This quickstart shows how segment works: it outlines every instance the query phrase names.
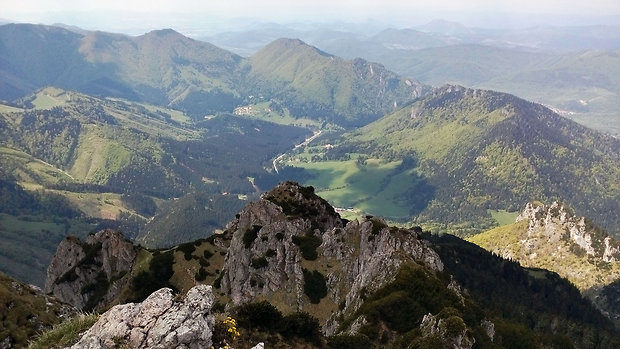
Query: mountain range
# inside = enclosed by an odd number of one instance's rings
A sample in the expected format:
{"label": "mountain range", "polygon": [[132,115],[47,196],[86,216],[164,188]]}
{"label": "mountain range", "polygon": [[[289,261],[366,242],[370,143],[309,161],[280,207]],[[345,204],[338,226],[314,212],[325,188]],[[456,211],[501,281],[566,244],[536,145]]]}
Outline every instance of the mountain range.
{"label": "mountain range", "polygon": [[[207,43],[188,38],[170,29],[155,31],[136,37],[100,32],[80,33],[57,27],[22,24],[8,24],[0,27],[1,73],[5,77],[0,88],[0,98],[9,101],[22,97],[46,86],[53,86],[99,96],[120,97],[178,109],[198,118],[219,112],[230,112],[255,96],[264,99],[276,98],[297,117],[305,116],[342,123],[359,124],[379,117],[420,93],[421,85],[413,80],[406,81],[387,71],[380,65],[371,65],[359,60],[352,62],[326,57],[319,51],[301,42],[293,40],[282,40],[275,42],[265,51],[248,60]],[[290,62],[275,67],[269,55],[276,53],[283,56]],[[293,70],[297,64],[326,68],[313,71]],[[375,96],[375,101],[367,100],[369,96]],[[333,74],[344,68],[343,74]],[[308,60],[295,62],[300,57]],[[316,92],[327,90],[327,95]],[[313,85],[305,86],[309,79]],[[292,52],[300,54],[296,59]]]}
{"label": "mountain range", "polygon": [[[82,236],[92,229],[116,227],[146,246],[162,247],[213,234],[248,200],[282,180],[293,178],[312,185],[336,206],[400,221],[413,221],[433,230],[468,235],[499,225],[503,216],[513,216],[529,200],[564,201],[615,235],[618,228],[618,141],[568,121],[545,108],[503,93],[452,86],[432,89],[411,79],[400,77],[378,64],[359,59],[344,60],[297,40],[278,39],[247,59],[168,30],[156,31],[137,37],[98,32],[73,31],[55,27],[11,24],[0,27],[3,82],[2,98],[20,97],[1,106],[3,183],[14,200],[3,206],[4,235],[3,270],[40,286],[55,244],[68,232]],[[43,88],[47,83],[84,92],[76,92],[55,88]],[[30,243],[44,235],[51,239],[48,244]],[[28,253],[15,254],[17,244]],[[45,220],[44,228],[32,222]]]}
{"label": "mountain range", "polygon": [[[615,235],[618,229],[619,165],[620,143],[615,138],[601,134],[562,117],[542,106],[503,93],[445,85],[422,97],[396,112],[358,129],[326,138],[302,154],[292,154],[290,164],[305,169],[310,178],[306,182],[339,207],[356,207],[368,212],[402,220],[413,216],[427,224],[434,222],[451,232],[463,235],[478,232],[496,223],[492,215],[499,211],[517,212],[526,201],[537,200],[547,202],[562,200]],[[305,154],[314,161],[298,161]],[[347,166],[342,176],[333,176],[344,169],[343,164]]]}
{"label": "mountain range", "polygon": [[[237,346],[249,346],[258,341],[276,347],[348,347],[357,345],[425,348],[429,346],[471,348],[534,348],[545,347],[606,348],[615,346],[619,338],[610,321],[604,317],[567,281],[546,270],[521,268],[517,263],[503,259],[457,237],[432,235],[416,227],[409,229],[388,226],[383,219],[369,216],[355,221],[344,221],[327,202],[313,193],[313,189],[285,181],[267,192],[260,201],[247,204],[221,234],[163,250],[146,250],[124,239],[120,233],[109,230],[99,232],[82,241],[71,236],[61,243],[48,271],[46,291],[64,301],[85,309],[97,308],[129,300],[139,302],[161,287],[170,287],[184,294],[196,284],[213,284],[214,312],[225,312],[239,320]],[[120,333],[129,341],[129,334]]]}
{"label": "mountain range", "polygon": [[339,31],[319,26],[311,29],[269,24],[254,24],[250,29],[244,28],[212,35],[203,39],[244,56],[250,56],[273,40],[282,37],[297,37],[331,54],[351,59],[358,57],[381,63],[394,72],[437,87],[447,83],[506,92],[549,106],[566,116],[587,126],[618,136],[620,128],[618,121],[620,77],[617,70],[620,44],[618,27],[601,25],[564,27],[544,26],[507,30],[468,27],[459,23],[438,20],[419,27],[364,30],[343,26]]}
{"label": "mountain range", "polygon": [[[196,284],[208,284],[199,291],[213,295],[212,312],[239,318],[243,345],[254,346],[259,338],[277,347],[322,347],[605,348],[618,346],[616,301],[620,293],[616,273],[620,170],[620,142],[614,136],[589,129],[543,106],[503,92],[452,85],[432,88],[361,58],[345,59],[296,39],[276,39],[246,58],[166,28],[135,37],[56,26],[9,24],[0,26],[0,166],[0,270],[29,283],[44,286],[46,295],[3,276],[0,283],[7,310],[20,304],[18,316],[3,319],[0,343],[21,345],[36,332],[60,320],[43,316],[45,306],[62,315],[51,295],[82,310],[101,311],[117,304],[156,298],[193,289]],[[386,30],[374,38],[385,49],[411,53],[421,49],[449,60],[471,62],[470,55],[489,53],[484,69],[462,70],[479,84],[501,78],[509,59],[493,62],[493,57],[510,57],[515,47],[470,43],[483,33],[450,23],[434,23],[426,29],[446,32],[440,35],[411,30]],[[614,97],[613,52],[545,52],[520,49],[515,78],[580,82]],[[541,55],[555,62],[552,69],[531,70]],[[590,63],[605,63],[594,80]],[[444,232],[466,236],[491,252]],[[214,337],[231,319],[210,330]],[[128,343],[123,333],[114,345]]]}

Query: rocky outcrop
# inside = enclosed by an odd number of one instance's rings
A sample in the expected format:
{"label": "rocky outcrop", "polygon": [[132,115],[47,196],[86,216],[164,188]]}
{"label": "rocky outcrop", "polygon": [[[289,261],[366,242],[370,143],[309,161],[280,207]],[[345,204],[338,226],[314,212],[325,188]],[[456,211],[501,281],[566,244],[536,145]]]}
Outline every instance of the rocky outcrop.
{"label": "rocky outcrop", "polygon": [[[232,233],[232,239],[223,270],[221,282],[222,291],[229,294],[235,304],[250,302],[258,296],[265,297],[284,311],[307,311],[323,320],[324,330],[327,334],[333,334],[338,326],[337,320],[342,314],[352,315],[363,302],[363,298],[393,279],[401,264],[406,261],[415,261],[438,271],[444,268],[438,255],[413,230],[390,228],[381,218],[367,217],[360,221],[344,222],[328,203],[314,194],[311,187],[301,187],[295,183],[287,182],[279,185],[257,202],[249,204],[227,227],[227,231]],[[309,294],[306,284],[310,282],[317,283],[326,289],[325,294],[313,299],[316,295]],[[329,309],[328,313],[321,313],[321,309]],[[321,307],[314,306],[320,302]]]}
{"label": "rocky outcrop", "polygon": [[122,277],[133,267],[137,254],[137,247],[123,237],[120,232],[112,230],[104,230],[95,234],[89,235],[85,242],[73,236],[66,237],[59,245],[57,251],[48,268],[44,291],[54,295],[59,299],[81,309],[93,309],[113,301],[119,294],[127,279]]}
{"label": "rocky outcrop", "polygon": [[423,337],[434,335],[437,335],[443,343],[445,348],[462,349],[471,349],[476,342],[472,332],[466,325],[461,317],[454,315],[442,317],[440,316],[435,316],[429,313],[430,314],[425,315],[420,326],[421,332]]}
{"label": "rocky outcrop", "polygon": [[522,243],[527,249],[535,251],[540,244],[557,244],[563,241],[568,241],[574,244],[584,251],[588,255],[601,258],[604,262],[612,262],[620,259],[620,244],[596,227],[587,223],[585,217],[578,217],[573,214],[571,210],[557,202],[553,202],[550,206],[544,205],[536,205],[528,203],[522,213],[517,217],[516,221],[519,222],[524,220],[528,220],[528,238],[523,240]]}
{"label": "rocky outcrop", "polygon": [[166,288],[156,291],[141,303],[132,303],[115,306],[105,313],[101,317],[81,338],[72,348],[89,349],[126,347],[133,348],[209,348],[212,344],[211,340],[214,326],[214,317],[211,313],[214,298],[210,286],[199,285],[192,288],[182,301],[175,301],[175,297],[171,289]]}

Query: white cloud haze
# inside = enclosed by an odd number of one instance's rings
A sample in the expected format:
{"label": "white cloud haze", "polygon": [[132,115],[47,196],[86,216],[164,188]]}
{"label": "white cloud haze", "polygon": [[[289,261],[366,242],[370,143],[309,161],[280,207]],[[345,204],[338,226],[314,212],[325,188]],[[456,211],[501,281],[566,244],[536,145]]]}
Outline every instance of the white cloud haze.
{"label": "white cloud haze", "polygon": [[249,17],[284,23],[300,20],[333,20],[352,21],[375,20],[388,21],[393,18],[394,23],[402,23],[409,19],[417,24],[423,21],[438,18],[466,22],[469,18],[469,25],[494,25],[520,21],[517,16],[534,15],[525,18],[534,23],[537,16],[552,19],[556,16],[563,16],[569,24],[571,18],[595,17],[620,18],[620,0],[591,0],[587,1],[563,0],[438,0],[431,1],[381,0],[287,0],[205,0],[201,1],[183,0],[114,0],[100,1],[78,0],[2,0],[0,18],[24,22],[43,23],[50,24],[58,22],[86,27],[90,29],[128,28],[132,26],[145,28],[174,27],[203,19]]}

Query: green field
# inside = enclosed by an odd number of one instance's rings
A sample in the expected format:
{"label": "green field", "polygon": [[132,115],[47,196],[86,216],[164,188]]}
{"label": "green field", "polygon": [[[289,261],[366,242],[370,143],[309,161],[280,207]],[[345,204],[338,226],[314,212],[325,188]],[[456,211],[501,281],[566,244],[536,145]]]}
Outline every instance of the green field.
{"label": "green field", "polygon": [[519,214],[519,212],[510,212],[503,210],[488,210],[494,220],[501,226],[510,224],[515,223],[516,218]]}
{"label": "green field", "polygon": [[295,166],[303,168],[314,177],[303,184],[314,186],[317,194],[329,201],[332,205],[342,208],[355,208],[367,214],[383,216],[390,219],[401,220],[410,219],[410,208],[404,200],[399,199],[399,195],[411,187],[412,181],[408,171],[400,172],[396,170],[402,161],[386,162],[375,159],[367,159],[364,165],[357,164],[357,160],[339,161],[312,162],[308,163],[300,162],[288,163]]}
{"label": "green field", "polygon": [[271,101],[266,101],[235,108],[234,115],[242,117],[248,117],[282,125],[290,125],[311,128],[318,127],[322,124],[319,121],[308,118],[300,117],[296,118],[290,115],[289,109],[284,109],[280,114],[270,109]]}

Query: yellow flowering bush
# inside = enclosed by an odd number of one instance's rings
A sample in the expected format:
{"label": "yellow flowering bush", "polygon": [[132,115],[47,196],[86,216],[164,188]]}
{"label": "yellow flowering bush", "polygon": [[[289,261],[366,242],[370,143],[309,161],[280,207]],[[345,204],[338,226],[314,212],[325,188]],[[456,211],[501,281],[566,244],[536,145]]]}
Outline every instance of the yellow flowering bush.
{"label": "yellow flowering bush", "polygon": [[223,323],[227,327],[227,331],[230,335],[232,340],[234,341],[240,334],[237,328],[237,325],[236,320],[229,316],[225,319]]}
{"label": "yellow flowering bush", "polygon": [[214,346],[211,348],[232,349],[232,343],[234,343],[240,335],[237,325],[237,321],[233,317],[227,316],[224,320],[220,322],[216,322],[214,331],[213,336],[213,342]]}

